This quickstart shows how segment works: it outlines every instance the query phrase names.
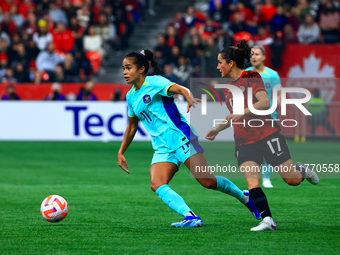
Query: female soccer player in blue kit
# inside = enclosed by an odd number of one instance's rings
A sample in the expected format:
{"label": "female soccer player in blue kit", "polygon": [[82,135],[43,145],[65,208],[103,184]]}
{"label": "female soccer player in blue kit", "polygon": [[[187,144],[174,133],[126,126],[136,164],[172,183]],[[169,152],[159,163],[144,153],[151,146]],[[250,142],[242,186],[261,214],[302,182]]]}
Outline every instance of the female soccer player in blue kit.
{"label": "female soccer player in blue kit", "polygon": [[170,224],[174,227],[186,228],[199,227],[203,224],[203,220],[191,210],[180,195],[173,191],[168,184],[178,170],[181,163],[184,163],[201,185],[206,188],[220,191],[236,198],[248,208],[257,219],[262,219],[249,197],[248,191],[241,191],[236,185],[226,178],[222,177],[216,177],[212,174],[208,172],[204,173],[195,173],[195,166],[206,167],[208,170],[208,164],[203,154],[203,150],[198,141],[198,137],[190,127],[187,121],[178,110],[173,97],[174,94],[182,94],[188,102],[187,111],[197,103],[188,89],[172,82],[165,78],[159,75],[151,76],[146,75],[149,69],[149,61],[151,61],[151,66],[155,68],[155,73],[160,73],[160,70],[153,58],[153,53],[148,50],[144,50],[139,53],[135,52],[129,53],[123,60],[124,77],[127,83],[134,84],[127,94],[127,98],[129,121],[121,146],[118,153],[118,165],[129,174],[128,167],[124,154],[132,141],[138,127],[138,121],[141,120],[144,126],[150,135],[154,151],[155,150],[151,164],[150,174],[151,180],[151,189],[171,208],[181,215],[185,217],[182,221]]}

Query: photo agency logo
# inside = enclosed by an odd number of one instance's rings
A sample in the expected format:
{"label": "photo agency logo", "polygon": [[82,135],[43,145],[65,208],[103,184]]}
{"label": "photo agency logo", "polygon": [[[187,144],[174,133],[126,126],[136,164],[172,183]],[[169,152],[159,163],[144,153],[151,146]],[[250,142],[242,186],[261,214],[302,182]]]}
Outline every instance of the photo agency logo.
{"label": "photo agency logo", "polygon": [[[219,100],[221,106],[223,106],[222,101],[216,89],[223,89],[228,91],[232,96],[229,102],[233,110],[233,115],[244,115],[245,90],[244,86],[237,87],[237,86],[229,84],[215,84],[211,86],[205,83],[199,82],[197,83],[206,87],[204,88],[198,88],[206,93],[201,93],[201,115],[207,115],[208,111],[207,97],[209,94],[216,106],[217,104],[215,97]],[[296,107],[306,116],[312,115],[303,104],[307,103],[311,98],[311,94],[309,90],[303,88],[281,87],[281,114],[284,119],[265,119],[265,121],[271,122],[273,127],[275,121],[281,121],[281,125],[285,127],[294,127],[298,125],[298,121],[291,118],[284,118],[287,114],[287,106],[292,105]],[[258,110],[253,107],[253,88],[248,86],[247,92],[247,102],[250,112],[257,116],[269,116],[277,110],[278,102],[278,88],[274,86],[272,93],[272,104],[270,108],[266,110]],[[246,125],[252,127],[261,127],[265,124],[263,119],[253,119],[253,118],[246,123],[246,120],[236,122],[230,121],[231,126],[238,124]],[[223,115],[224,119],[213,119],[213,128],[222,123],[227,125],[228,121],[224,118],[227,117]],[[288,93],[300,93],[305,95],[299,98],[288,98]]]}

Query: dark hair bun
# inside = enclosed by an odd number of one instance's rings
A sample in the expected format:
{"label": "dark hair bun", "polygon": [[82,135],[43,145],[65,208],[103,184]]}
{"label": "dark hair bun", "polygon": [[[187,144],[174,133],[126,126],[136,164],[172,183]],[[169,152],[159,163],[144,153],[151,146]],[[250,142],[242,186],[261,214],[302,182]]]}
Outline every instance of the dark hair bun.
{"label": "dark hair bun", "polygon": [[146,60],[151,62],[151,65],[154,69],[155,74],[161,74],[161,70],[159,66],[158,68],[158,63],[154,60],[153,59],[153,52],[147,49],[143,50],[144,55],[146,59]]}
{"label": "dark hair bun", "polygon": [[247,44],[246,40],[242,40],[241,42],[237,44],[237,48],[243,52],[244,59],[247,59],[245,60],[250,61],[251,49],[249,45]]}
{"label": "dark hair bun", "polygon": [[144,54],[145,58],[149,61],[152,61],[153,59],[153,55],[152,51],[151,51],[147,49],[144,50]]}

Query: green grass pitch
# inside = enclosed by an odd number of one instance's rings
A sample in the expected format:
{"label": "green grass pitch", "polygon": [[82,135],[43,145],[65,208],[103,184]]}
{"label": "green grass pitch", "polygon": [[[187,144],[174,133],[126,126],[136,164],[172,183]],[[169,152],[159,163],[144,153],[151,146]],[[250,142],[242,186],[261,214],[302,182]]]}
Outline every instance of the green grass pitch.
{"label": "green grass pitch", "polygon": [[[171,210],[149,189],[149,166],[152,155],[151,143],[134,142],[125,154],[130,166],[131,174],[127,174],[118,168],[116,154],[120,143],[82,142],[0,142],[0,254],[186,254],[340,254],[340,208],[339,189],[340,179],[334,178],[321,179],[319,185],[313,186],[306,182],[297,187],[290,187],[278,178],[273,179],[274,189],[265,189],[278,228],[277,232],[251,232],[250,228],[258,223],[245,208],[236,199],[221,193],[201,188],[197,182],[191,178],[187,169],[183,166],[169,185],[180,194],[194,211],[202,217],[205,226],[195,229],[175,229],[170,227],[171,222],[183,220],[181,216]],[[308,163],[340,163],[339,154],[339,144],[335,142],[310,142],[296,144],[290,141],[288,144],[294,161],[300,161]],[[53,224],[44,220],[40,214],[40,205],[43,199],[52,194],[62,195],[69,204],[69,214],[62,222]],[[219,143],[225,160],[235,164],[233,143]],[[216,143],[203,143],[208,158],[213,158]],[[231,179],[242,189],[246,189],[246,181],[242,178]]]}

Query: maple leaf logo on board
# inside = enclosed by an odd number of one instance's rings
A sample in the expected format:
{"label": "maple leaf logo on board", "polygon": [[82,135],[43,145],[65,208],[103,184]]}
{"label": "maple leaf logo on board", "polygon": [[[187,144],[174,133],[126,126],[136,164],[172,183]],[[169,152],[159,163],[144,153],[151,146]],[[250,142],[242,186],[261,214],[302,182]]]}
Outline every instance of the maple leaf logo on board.
{"label": "maple leaf logo on board", "polygon": [[321,58],[316,58],[314,54],[312,53],[308,58],[304,58],[303,61],[303,68],[302,70],[299,64],[297,64],[290,68],[288,77],[293,78],[317,78],[315,77],[322,78],[331,78],[335,77],[334,72],[334,67],[330,66],[331,65],[326,64],[320,69],[321,62]]}
{"label": "maple leaf logo on board", "polygon": [[[331,102],[335,94],[336,88],[336,83],[334,71],[334,67],[327,64],[327,63],[321,67],[321,58],[316,58],[312,52],[308,58],[303,58],[303,70],[298,63],[289,69],[288,77],[286,84],[287,87],[291,87],[308,88],[313,94],[313,90],[317,88],[320,90],[320,94],[323,99],[327,102]],[[289,93],[291,98],[300,98],[304,96],[301,94],[293,93]]]}

